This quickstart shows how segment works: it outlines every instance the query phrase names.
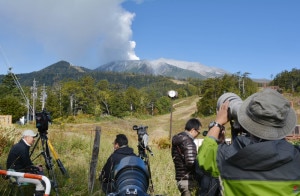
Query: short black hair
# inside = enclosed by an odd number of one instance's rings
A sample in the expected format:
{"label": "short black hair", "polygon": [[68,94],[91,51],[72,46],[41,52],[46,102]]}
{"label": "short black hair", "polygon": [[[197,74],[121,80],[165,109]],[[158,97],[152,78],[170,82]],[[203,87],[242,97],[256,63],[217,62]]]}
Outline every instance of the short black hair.
{"label": "short black hair", "polygon": [[190,131],[193,129],[199,130],[202,125],[200,121],[198,119],[194,118],[193,118],[189,120],[188,120],[185,126],[185,130]]}
{"label": "short black hair", "polygon": [[119,146],[129,145],[128,144],[128,140],[126,136],[127,135],[121,134],[117,134],[119,135],[116,135],[115,143],[119,144]]}

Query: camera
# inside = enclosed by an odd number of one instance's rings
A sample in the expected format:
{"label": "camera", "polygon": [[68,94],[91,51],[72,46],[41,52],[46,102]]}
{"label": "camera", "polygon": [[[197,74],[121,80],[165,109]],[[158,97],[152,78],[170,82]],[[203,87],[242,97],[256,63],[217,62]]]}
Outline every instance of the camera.
{"label": "camera", "polygon": [[133,130],[136,130],[138,135],[142,135],[147,134],[147,130],[148,126],[141,126],[143,125],[139,126],[135,125],[133,126]]}
{"label": "camera", "polygon": [[224,94],[220,96],[217,102],[217,111],[218,111],[222,104],[226,102],[227,101],[229,101],[229,109],[228,116],[229,120],[233,120],[237,121],[237,113],[240,107],[243,102],[241,98],[237,95],[233,93],[224,93]]}
{"label": "camera", "polygon": [[47,109],[43,109],[42,112],[39,112],[35,114],[36,116],[36,127],[40,133],[44,133],[47,134],[48,127],[49,121],[50,123],[52,122],[51,119],[50,113],[45,110]]}
{"label": "camera", "polygon": [[123,158],[120,162],[115,168],[113,174],[114,175],[116,192],[112,193],[109,193],[108,196],[131,196],[135,195],[144,196],[149,196],[147,192],[149,185],[149,173],[145,164],[143,160],[136,156],[130,156]]}
{"label": "camera", "polygon": [[227,92],[229,93],[225,93],[218,98],[217,105],[217,111],[220,109],[221,105],[227,101],[229,101],[228,110],[228,118],[230,122],[231,126],[231,129],[232,141],[237,135],[242,134],[247,135],[248,133],[247,131],[243,129],[239,123],[237,114],[239,109],[243,102],[241,98],[237,95],[235,93]]}
{"label": "camera", "polygon": [[147,156],[145,151],[147,150],[153,157],[153,154],[151,150],[148,145],[148,137],[147,130],[148,126],[142,126],[144,125],[139,126],[135,125],[133,126],[133,130],[136,130],[138,135],[138,147],[139,155],[143,160]]}

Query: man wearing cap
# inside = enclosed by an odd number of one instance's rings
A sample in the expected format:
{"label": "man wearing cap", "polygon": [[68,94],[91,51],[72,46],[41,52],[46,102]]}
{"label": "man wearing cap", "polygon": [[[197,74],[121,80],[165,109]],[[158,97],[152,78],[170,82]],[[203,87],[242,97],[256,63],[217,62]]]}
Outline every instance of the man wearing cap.
{"label": "man wearing cap", "polygon": [[290,103],[281,94],[274,90],[270,89],[266,89],[262,91],[254,94],[249,97],[243,102],[238,110],[237,119],[243,129],[249,132],[249,136],[245,136],[239,135],[233,140],[231,145],[223,144],[218,145],[218,141],[224,137],[224,126],[228,121],[228,101],[221,105],[216,117],[215,126],[211,127],[199,150],[197,157],[199,166],[211,174],[215,177],[220,177],[222,183],[224,195],[300,195],[300,152],[290,143],[285,140],[285,137],[293,131],[296,125],[297,117],[295,111],[290,107]]}
{"label": "man wearing cap", "polygon": [[[40,174],[42,174],[42,170],[41,166],[34,166],[30,158],[30,147],[33,145],[38,134],[33,132],[32,130],[26,130],[22,133],[22,137],[20,141],[12,147],[9,153],[6,164],[7,170],[13,170],[19,172],[30,173],[34,172]],[[31,183],[32,183],[36,185],[36,194],[34,195],[43,195],[44,187],[41,182],[40,180],[20,177],[19,176],[17,180],[19,184],[24,182]]]}

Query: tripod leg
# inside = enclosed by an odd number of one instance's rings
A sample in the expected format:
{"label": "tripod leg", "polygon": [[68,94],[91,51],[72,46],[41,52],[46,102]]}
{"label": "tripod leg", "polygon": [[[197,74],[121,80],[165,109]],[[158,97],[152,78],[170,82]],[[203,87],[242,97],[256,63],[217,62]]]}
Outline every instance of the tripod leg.
{"label": "tripod leg", "polygon": [[154,193],[154,187],[152,179],[150,167],[150,163],[148,159],[148,157],[146,163],[148,169],[149,175],[150,184],[150,188],[149,189],[151,193]]}
{"label": "tripod leg", "polygon": [[39,140],[40,140],[40,138],[39,136],[35,143],[30,153],[30,154],[29,156],[30,158],[33,153],[37,145]]}
{"label": "tripod leg", "polygon": [[59,167],[62,174],[67,176],[68,178],[69,176],[69,175],[63,164],[59,158],[58,155],[54,149],[54,148],[49,139],[48,140],[48,145],[57,163],[57,164]]}
{"label": "tripod leg", "polygon": [[48,171],[48,175],[50,176],[50,179],[52,182],[53,183],[52,186],[53,187],[55,191],[57,196],[58,196],[58,186],[55,173],[53,169],[52,158],[50,154],[49,148],[48,144],[47,139],[42,139],[43,152],[44,160],[45,158],[46,167]]}

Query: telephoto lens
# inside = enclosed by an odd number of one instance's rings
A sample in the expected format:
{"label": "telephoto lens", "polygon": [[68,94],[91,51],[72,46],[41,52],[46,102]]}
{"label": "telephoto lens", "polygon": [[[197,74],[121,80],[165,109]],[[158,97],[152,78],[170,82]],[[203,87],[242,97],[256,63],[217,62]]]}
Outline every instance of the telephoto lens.
{"label": "telephoto lens", "polygon": [[218,111],[222,104],[226,102],[227,101],[229,101],[229,117],[228,115],[229,120],[237,120],[237,113],[240,107],[243,102],[241,98],[237,95],[233,93],[224,93],[224,94],[220,96],[217,102],[217,111]]}
{"label": "telephoto lens", "polygon": [[146,164],[145,163],[142,159],[136,156],[130,156],[123,158],[117,166],[114,171],[115,181],[116,194],[114,195],[123,196],[135,195],[142,196],[148,196],[147,192],[149,185],[149,175]]}

